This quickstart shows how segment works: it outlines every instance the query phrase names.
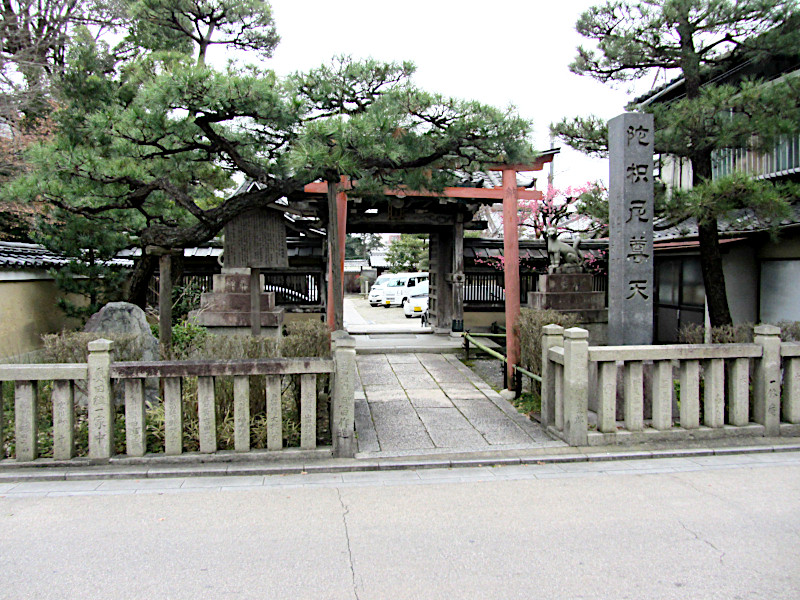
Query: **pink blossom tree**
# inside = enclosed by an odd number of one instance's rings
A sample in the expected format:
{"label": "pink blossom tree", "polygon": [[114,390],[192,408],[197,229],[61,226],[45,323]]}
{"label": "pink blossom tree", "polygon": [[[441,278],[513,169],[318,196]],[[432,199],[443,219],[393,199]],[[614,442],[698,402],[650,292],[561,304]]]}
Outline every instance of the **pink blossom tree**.
{"label": "pink blossom tree", "polygon": [[541,200],[520,200],[519,205],[519,220],[520,228],[532,228],[536,238],[543,238],[547,230],[551,228],[561,231],[588,233],[593,236],[597,232],[602,230],[606,226],[582,210],[583,206],[588,203],[593,204],[597,201],[598,196],[604,198],[607,190],[599,183],[588,182],[581,186],[571,186],[561,189],[549,185]]}

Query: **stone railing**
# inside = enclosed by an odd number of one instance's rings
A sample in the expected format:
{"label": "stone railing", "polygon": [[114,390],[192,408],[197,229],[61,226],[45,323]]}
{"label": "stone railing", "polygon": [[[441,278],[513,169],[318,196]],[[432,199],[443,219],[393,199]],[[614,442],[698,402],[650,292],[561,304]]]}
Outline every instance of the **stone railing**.
{"label": "stone railing", "polygon": [[[116,411],[113,388],[113,381],[124,382],[125,444],[127,457],[144,457],[146,452],[145,380],[162,380],[165,429],[164,455],[175,456],[183,452],[183,410],[182,383],[184,378],[196,376],[200,453],[218,452],[214,377],[233,376],[234,412],[234,445],[237,452],[250,452],[250,376],[266,376],[267,450],[280,451],[283,445],[280,378],[284,375],[300,375],[301,421],[301,450],[316,449],[316,416],[317,412],[316,379],[319,374],[332,374],[331,418],[332,452],[334,456],[353,457],[355,449],[354,426],[355,341],[344,332],[333,332],[333,358],[283,358],[244,360],[212,361],[112,362],[113,342],[101,339],[90,342],[87,364],[0,365],[0,381],[14,381],[15,457],[17,462],[34,461],[38,456],[38,383],[52,380],[53,428],[53,460],[65,461],[75,457],[75,382],[85,381],[88,418],[88,458],[103,461],[114,456],[114,424]],[[0,409],[0,435],[3,430],[3,411]]]}
{"label": "stone railing", "polygon": [[[739,344],[589,347],[587,330],[578,328],[564,329],[556,324],[543,327],[542,346],[542,422],[549,432],[574,446],[593,446],[658,441],[718,438],[732,436],[763,436],[800,435],[800,343],[781,343],[779,328],[768,325],[757,325],[753,344]],[[596,423],[590,423],[590,410],[596,417]]]}

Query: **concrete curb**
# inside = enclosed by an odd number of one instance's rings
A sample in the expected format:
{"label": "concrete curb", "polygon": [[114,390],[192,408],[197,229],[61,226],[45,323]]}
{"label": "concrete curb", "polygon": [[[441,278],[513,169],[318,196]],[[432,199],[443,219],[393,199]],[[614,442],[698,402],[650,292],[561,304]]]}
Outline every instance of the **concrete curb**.
{"label": "concrete curb", "polygon": [[31,481],[131,479],[148,479],[182,477],[256,476],[371,471],[410,470],[491,466],[616,461],[667,458],[685,458],[718,455],[735,455],[778,452],[800,452],[800,443],[741,446],[656,449],[628,449],[613,451],[590,448],[565,448],[566,452],[553,452],[552,448],[539,451],[486,453],[482,455],[469,455],[406,457],[375,459],[341,459],[333,458],[313,460],[266,460],[262,462],[233,460],[229,458],[228,462],[202,460],[210,458],[206,455],[186,454],[182,464],[173,460],[169,463],[159,457],[146,464],[125,464],[123,459],[113,459],[116,463],[93,466],[88,462],[67,467],[45,462],[47,458],[32,462],[0,465],[0,483],[11,483]]}

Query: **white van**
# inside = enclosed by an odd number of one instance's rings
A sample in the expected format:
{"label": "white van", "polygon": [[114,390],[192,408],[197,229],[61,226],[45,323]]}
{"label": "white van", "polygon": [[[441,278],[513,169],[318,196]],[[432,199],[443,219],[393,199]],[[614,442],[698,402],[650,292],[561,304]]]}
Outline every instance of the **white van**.
{"label": "white van", "polygon": [[382,304],[384,300],[384,286],[396,276],[393,274],[381,274],[375,281],[371,287],[368,297],[368,300],[371,306],[376,307]]}
{"label": "white van", "polygon": [[415,273],[397,273],[390,281],[385,284],[384,289],[383,305],[387,307],[395,305],[402,306],[416,291],[421,283],[428,281],[429,273],[417,272]]}

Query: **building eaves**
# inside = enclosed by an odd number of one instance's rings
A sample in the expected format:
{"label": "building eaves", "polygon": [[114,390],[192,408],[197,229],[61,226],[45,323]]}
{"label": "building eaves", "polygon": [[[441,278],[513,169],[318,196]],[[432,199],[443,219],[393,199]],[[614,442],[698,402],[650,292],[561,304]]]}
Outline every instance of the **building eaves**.
{"label": "building eaves", "polygon": [[[62,266],[69,263],[70,259],[62,255],[50,251],[40,245],[36,244],[13,242],[0,242],[0,268],[21,270],[28,269],[48,269]],[[117,258],[107,263],[112,266],[123,267],[132,267],[133,261],[127,258]]]}
{"label": "building eaves", "polygon": [[[800,204],[791,206],[791,214],[776,224],[768,220],[760,219],[753,209],[743,209],[732,212],[729,217],[718,221],[719,236],[728,237],[768,232],[776,228],[779,230],[800,225]],[[662,229],[655,229],[654,234],[654,241],[666,241],[692,239],[698,237],[698,228],[695,220],[691,218]]]}

